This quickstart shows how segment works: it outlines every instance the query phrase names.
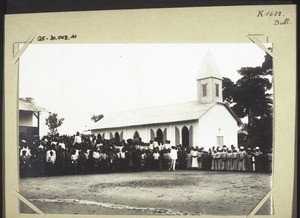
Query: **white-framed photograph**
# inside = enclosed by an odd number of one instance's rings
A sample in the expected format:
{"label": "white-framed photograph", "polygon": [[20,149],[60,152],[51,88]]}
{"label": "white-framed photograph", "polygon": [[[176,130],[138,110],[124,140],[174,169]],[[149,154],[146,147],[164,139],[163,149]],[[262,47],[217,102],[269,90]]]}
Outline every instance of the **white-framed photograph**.
{"label": "white-framed photograph", "polygon": [[[237,10],[232,9],[232,24],[236,23],[242,11],[247,12],[252,31],[246,33],[243,25],[235,32],[219,30],[221,17],[228,14],[227,8],[215,7],[206,11],[202,8],[193,8],[97,12],[86,12],[10,16],[7,22],[8,34],[14,35],[7,46],[5,75],[13,86],[6,85],[5,96],[6,110],[14,105],[16,109],[14,115],[6,116],[6,132],[12,148],[6,151],[6,160],[12,170],[6,174],[15,180],[5,186],[15,194],[7,199],[18,203],[12,214],[24,215],[31,214],[54,216],[60,214],[69,216],[104,215],[152,215],[157,217],[166,215],[229,216],[280,215],[276,209],[279,201],[275,191],[281,169],[280,165],[286,162],[279,155],[281,138],[276,133],[281,122],[281,101],[287,100],[283,97],[286,83],[278,82],[282,77],[282,62],[277,59],[285,60],[285,51],[273,32],[275,27],[267,11],[262,12],[256,7],[241,7]],[[10,29],[38,16],[41,20],[52,19],[47,29],[37,22],[38,28],[33,31],[34,25],[28,27],[23,41]],[[289,78],[285,77],[291,89],[294,85],[294,51],[291,45],[287,48],[291,57]],[[283,15],[294,18],[293,7],[283,6],[276,16],[281,20]],[[262,34],[255,34],[255,22],[263,22],[271,29]],[[216,22],[214,26],[200,19],[199,11],[211,22]],[[211,18],[209,13],[221,12],[220,18]],[[80,29],[85,22],[93,20],[93,25]],[[53,23],[65,19],[65,24],[57,26]],[[294,25],[282,24],[294,31]],[[293,149],[292,137],[288,148]],[[146,20],[137,22],[140,16]],[[292,106],[295,101],[288,100]],[[7,155],[15,155],[8,159]]]}

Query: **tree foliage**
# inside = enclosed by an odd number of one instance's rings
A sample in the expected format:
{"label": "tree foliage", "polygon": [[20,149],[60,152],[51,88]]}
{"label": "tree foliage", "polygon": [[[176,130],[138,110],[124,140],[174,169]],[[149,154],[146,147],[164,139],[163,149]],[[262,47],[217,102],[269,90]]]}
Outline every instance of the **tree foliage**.
{"label": "tree foliage", "polygon": [[26,97],[24,98],[19,98],[19,100],[20,100],[27,103],[34,104],[35,104],[34,98],[30,97]]}
{"label": "tree foliage", "polygon": [[242,67],[238,72],[242,77],[234,84],[229,78],[224,78],[223,83],[223,101],[229,104],[236,115],[240,118],[247,118],[247,124],[242,127],[239,136],[239,144],[249,147],[254,147],[258,146],[265,150],[272,148],[272,120],[273,100],[270,91],[272,87],[272,82],[269,80],[273,72],[272,61],[272,57],[266,53],[265,59],[261,66],[255,67]]}
{"label": "tree foliage", "polygon": [[236,84],[233,82],[228,78],[224,77],[223,80],[222,86],[223,100],[224,102],[230,105],[231,104],[234,102],[233,97],[234,92],[235,94],[236,88]]}
{"label": "tree foliage", "polygon": [[92,121],[97,122],[105,116],[102,114],[98,115],[93,115],[91,118]]}
{"label": "tree foliage", "polygon": [[46,124],[48,127],[50,131],[51,136],[52,135],[55,135],[57,132],[57,128],[61,126],[63,124],[64,118],[58,118],[58,114],[56,113],[49,113],[49,115],[47,119],[46,120]]}

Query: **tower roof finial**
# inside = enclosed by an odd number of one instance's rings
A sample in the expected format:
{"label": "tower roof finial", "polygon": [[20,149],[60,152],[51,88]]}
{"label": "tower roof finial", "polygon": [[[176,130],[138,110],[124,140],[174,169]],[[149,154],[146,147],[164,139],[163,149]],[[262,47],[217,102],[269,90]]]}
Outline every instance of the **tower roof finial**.
{"label": "tower roof finial", "polygon": [[204,58],[201,66],[196,78],[196,80],[198,80],[211,77],[220,79],[222,80],[223,78],[215,61],[211,53],[209,47]]}

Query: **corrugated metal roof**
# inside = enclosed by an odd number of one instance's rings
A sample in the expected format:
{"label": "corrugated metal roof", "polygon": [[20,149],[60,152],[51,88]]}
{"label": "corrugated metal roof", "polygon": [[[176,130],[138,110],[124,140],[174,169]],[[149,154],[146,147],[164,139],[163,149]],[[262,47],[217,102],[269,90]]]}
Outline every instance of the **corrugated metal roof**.
{"label": "corrugated metal roof", "polygon": [[194,100],[193,102],[189,102],[174,104],[158,106],[137,109],[115,112],[108,114],[104,114],[104,118],[103,118],[92,126],[89,128],[93,130],[100,129],[115,128],[122,127],[143,125],[159,123],[167,123],[184,121],[191,120],[197,120],[216,103],[206,104],[200,104]]}
{"label": "corrugated metal roof", "polygon": [[47,112],[47,110],[46,109],[30,103],[29,102],[25,102],[21,100],[19,100],[19,110],[27,111],[42,112]]}
{"label": "corrugated metal roof", "polygon": [[223,79],[222,74],[221,74],[217,65],[210,51],[208,50],[204,58],[201,66],[196,78],[196,80],[212,77],[220,79]]}

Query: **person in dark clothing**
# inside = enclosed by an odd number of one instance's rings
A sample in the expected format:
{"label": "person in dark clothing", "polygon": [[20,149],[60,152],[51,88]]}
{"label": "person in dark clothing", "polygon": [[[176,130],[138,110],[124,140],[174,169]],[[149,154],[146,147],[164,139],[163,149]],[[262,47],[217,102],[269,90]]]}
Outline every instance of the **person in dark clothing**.
{"label": "person in dark clothing", "polygon": [[23,150],[21,155],[19,159],[20,171],[20,176],[21,178],[26,177],[27,177],[28,173],[29,158],[26,154],[26,152],[27,151]]}
{"label": "person in dark clothing", "polygon": [[59,175],[63,175],[64,173],[65,164],[66,154],[65,149],[63,149],[59,144],[57,151],[57,157],[56,164],[57,174]]}
{"label": "person in dark clothing", "polygon": [[259,147],[256,147],[253,153],[253,154],[255,158],[255,171],[257,172],[261,172],[263,171],[262,168],[263,170],[262,165],[263,164],[262,161],[263,161],[262,158],[262,152],[261,152]]}

